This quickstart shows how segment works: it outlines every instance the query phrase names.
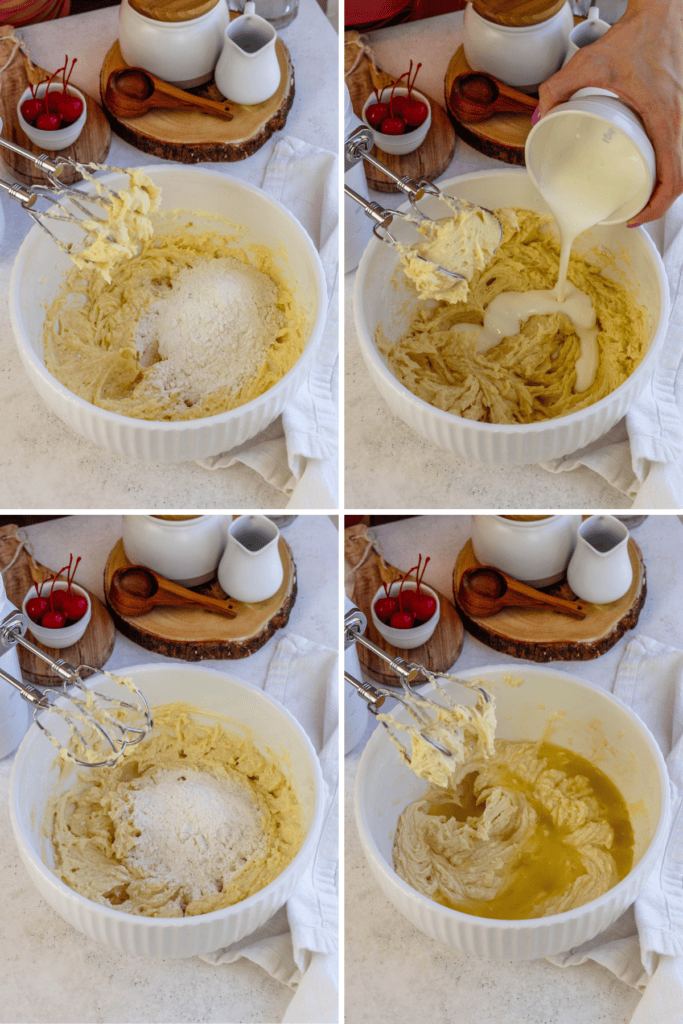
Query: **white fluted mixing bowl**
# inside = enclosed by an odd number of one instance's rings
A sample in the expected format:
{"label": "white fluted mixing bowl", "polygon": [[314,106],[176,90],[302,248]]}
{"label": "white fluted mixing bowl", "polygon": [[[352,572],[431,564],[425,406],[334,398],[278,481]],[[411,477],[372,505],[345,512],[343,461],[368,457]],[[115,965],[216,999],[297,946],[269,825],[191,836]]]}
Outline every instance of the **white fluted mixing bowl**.
{"label": "white fluted mixing bowl", "polygon": [[[272,697],[216,670],[186,664],[166,663],[130,667],[120,672],[132,678],[153,707],[179,700],[201,709],[209,723],[219,715],[231,720],[224,726],[238,733],[245,726],[260,749],[274,755],[290,776],[301,803],[306,834],[300,850],[282,873],[263,889],[238,904],[203,915],[172,919],[141,917],[100,906],[66,886],[48,868],[49,844],[42,834],[46,803],[55,788],[68,788],[75,778],[73,771],[67,779],[60,781],[55,749],[34,724],[17,751],[10,784],[10,817],[21,859],[41,895],[60,916],[84,934],[122,952],[149,957],[180,958],[216,950],[251,933],[273,915],[291,895],[313,855],[320,830],[323,808],[323,784],[318,759],[306,734],[294,717]],[[86,686],[111,695],[122,696],[117,683],[98,675],[87,680]]]}
{"label": "white fluted mixing bowl", "polygon": [[[356,278],[354,301],[355,324],[363,357],[370,374],[389,407],[415,431],[437,446],[480,463],[509,465],[534,463],[556,458],[579,449],[602,436],[626,413],[627,409],[650,380],[666,334],[669,312],[669,289],[663,263],[651,239],[643,228],[628,229],[624,225],[599,226],[577,238],[574,249],[589,254],[597,242],[613,255],[615,266],[603,272],[631,288],[648,312],[650,343],[645,357],[629,378],[609,395],[585,409],[549,421],[514,425],[481,423],[442,411],[415,396],[395,378],[375,345],[375,332],[381,323],[390,341],[400,340],[417,300],[415,291],[399,273],[396,286],[392,279],[398,260],[393,248],[373,237],[360,262]],[[524,168],[507,168],[462,175],[438,184],[442,191],[489,208],[520,207],[547,213],[551,212]],[[420,201],[420,208],[436,217],[444,217],[444,204],[428,197]]]}
{"label": "white fluted mixing bowl", "polygon": [[[379,726],[366,746],[358,770],[355,789],[355,812],[361,843],[373,875],[387,898],[412,923],[432,938],[466,954],[495,959],[524,960],[550,956],[578,945],[603,931],[635,900],[657,860],[665,843],[669,801],[669,780],[663,758],[651,733],[629,707],[613,696],[576,677],[540,666],[503,665],[457,673],[461,678],[493,682],[498,722],[497,738],[536,741],[544,735],[550,715],[558,713],[549,741],[573,750],[595,764],[617,785],[628,806],[635,839],[633,866],[627,876],[605,894],[579,908],[542,918],[509,921],[475,917],[440,905],[416,891],[396,874],[393,867],[392,848],[397,821],[406,806],[425,792],[428,783],[416,777],[400,759],[385,730]],[[456,684],[446,683],[445,688],[458,702],[473,703],[472,695]],[[397,705],[396,718],[407,721],[407,712]],[[522,679],[521,685],[509,686],[506,680]]]}
{"label": "white fluted mixing bowl", "polygon": [[[217,171],[175,164],[142,168],[162,190],[161,210],[193,210],[191,219],[198,229],[237,230],[239,243],[267,245],[275,252],[285,276],[296,283],[295,295],[308,313],[308,339],[302,355],[286,375],[264,394],[237,409],[199,419],[179,422],[146,421],[103,410],[73,394],[47,371],[44,360],[42,334],[46,304],[50,303],[60,287],[64,273],[72,263],[37,225],[32,228],[19,249],[10,281],[9,310],[15,339],[25,370],[48,408],[76,431],[106,450],[140,460],[167,462],[189,461],[226,451],[255,436],[281,413],[306,379],[324,327],[326,308],[326,287],[319,255],[305,230],[286,208],[256,187]],[[49,228],[64,241],[82,242],[82,230],[53,221]],[[115,188],[127,185],[127,177],[115,173],[98,179]],[[228,229],[217,217],[227,218],[232,228]]]}

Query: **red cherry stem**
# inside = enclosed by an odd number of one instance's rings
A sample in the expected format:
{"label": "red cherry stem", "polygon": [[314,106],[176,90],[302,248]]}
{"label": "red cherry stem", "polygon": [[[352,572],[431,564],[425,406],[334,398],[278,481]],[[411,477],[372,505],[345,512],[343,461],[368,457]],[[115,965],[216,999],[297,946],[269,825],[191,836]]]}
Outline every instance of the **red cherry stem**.
{"label": "red cherry stem", "polygon": [[399,611],[403,612],[401,596],[402,589],[403,585],[411,574],[414,571],[418,570],[419,566],[416,566],[407,571],[402,578],[401,583],[399,589]]}
{"label": "red cherry stem", "polygon": [[63,91],[62,93],[63,97],[67,96],[67,87],[76,62],[77,62],[77,58],[73,58],[70,69],[67,76],[66,72],[66,68],[68,64],[68,53],[65,57],[65,61],[63,79]]}
{"label": "red cherry stem", "polygon": [[426,557],[423,568],[422,575],[419,580],[418,583],[418,592],[419,590],[420,584],[422,583],[428,562],[430,561],[430,557]]}
{"label": "red cherry stem", "polygon": [[408,73],[408,71],[399,77],[394,83],[392,87],[389,105],[390,115],[393,119],[394,116],[393,105],[394,96],[394,92],[396,88],[399,83]]}
{"label": "red cherry stem", "polygon": [[48,82],[45,93],[45,112],[50,114],[49,103],[49,94],[50,86],[57,75],[64,71],[64,69],[62,66],[49,77]]}
{"label": "red cherry stem", "polygon": [[[412,79],[412,84],[409,76],[408,83],[408,98],[412,100],[412,89],[414,88],[417,75],[422,65],[421,63],[418,63],[415,70],[415,73]],[[412,68],[412,60],[411,62],[411,70]]]}
{"label": "red cherry stem", "polygon": [[54,589],[55,584],[61,576],[61,574],[69,569],[69,566],[65,566],[53,577],[50,592],[50,599],[49,597],[51,611],[54,611],[53,599],[53,595]]}
{"label": "red cherry stem", "polygon": [[[67,574],[68,588],[69,596],[72,597],[72,591],[71,587],[73,583],[75,577],[75,573],[78,565],[81,560],[81,556],[78,556],[73,567],[73,570],[69,579],[69,574]],[[73,558],[73,555],[70,556]]]}

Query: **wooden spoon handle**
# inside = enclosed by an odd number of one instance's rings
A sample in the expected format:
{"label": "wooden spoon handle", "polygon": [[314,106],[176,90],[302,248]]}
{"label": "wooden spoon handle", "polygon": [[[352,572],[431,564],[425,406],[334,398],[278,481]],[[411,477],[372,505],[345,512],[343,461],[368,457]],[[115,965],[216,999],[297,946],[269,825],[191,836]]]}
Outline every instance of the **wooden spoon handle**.
{"label": "wooden spoon handle", "polygon": [[508,585],[508,591],[502,600],[507,604],[519,606],[543,606],[579,619],[585,619],[587,612],[585,606],[579,602],[573,602],[544,593],[529,586],[504,573],[502,573]]}
{"label": "wooden spoon handle", "polygon": [[234,118],[234,104],[227,100],[216,101],[194,95],[178,88],[150,74],[155,86],[155,95],[160,94],[172,101],[174,106],[184,106],[193,107],[214,115],[229,119]]}
{"label": "wooden spoon handle", "polygon": [[500,95],[505,97],[512,102],[514,101],[521,109],[533,111],[538,105],[538,99],[521,92],[494,78],[494,80],[499,90]]}
{"label": "wooden spoon handle", "polygon": [[190,603],[224,615],[230,618],[237,617],[237,604],[231,599],[221,600],[197,593],[163,577],[156,573],[152,572],[159,586],[159,595],[163,594],[164,599],[168,598],[168,604],[179,604]]}

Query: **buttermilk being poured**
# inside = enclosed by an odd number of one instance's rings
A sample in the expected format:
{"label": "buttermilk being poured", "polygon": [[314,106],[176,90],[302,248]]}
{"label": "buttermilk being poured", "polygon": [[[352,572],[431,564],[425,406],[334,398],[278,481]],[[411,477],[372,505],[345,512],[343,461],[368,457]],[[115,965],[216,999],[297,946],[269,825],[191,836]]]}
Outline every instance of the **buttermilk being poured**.
{"label": "buttermilk being poured", "polygon": [[[622,222],[635,215],[646,203],[652,187],[652,175],[641,149],[649,143],[640,125],[634,132],[640,145],[628,134],[628,127],[636,124],[636,117],[620,100],[599,96],[600,116],[581,110],[564,109],[559,116],[548,115],[530,133],[527,143],[527,166],[541,194],[547,203],[559,229],[561,247],[557,282],[553,289],[501,293],[493,299],[486,309],[477,344],[478,351],[485,352],[505,338],[519,333],[520,325],[534,314],[565,313],[573,323],[580,342],[580,354],[576,363],[575,392],[586,391],[594,381],[599,361],[596,315],[590,297],[567,280],[567,273],[571,248],[578,235],[603,221]],[[626,124],[626,132],[610,122],[611,117]]]}

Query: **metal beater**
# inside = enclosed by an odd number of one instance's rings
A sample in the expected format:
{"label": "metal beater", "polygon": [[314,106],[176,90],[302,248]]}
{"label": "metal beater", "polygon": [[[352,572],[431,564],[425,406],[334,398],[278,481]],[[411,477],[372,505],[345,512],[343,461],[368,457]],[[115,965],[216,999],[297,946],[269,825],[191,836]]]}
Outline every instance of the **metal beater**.
{"label": "metal beater", "polygon": [[[97,208],[107,208],[118,194],[104,185],[100,185],[104,194],[84,192],[66,185],[59,181],[59,176],[67,165],[81,173],[97,169],[114,170],[98,165],[83,165],[71,158],[53,159],[44,154],[39,156],[0,136],[0,145],[28,159],[45,174],[49,184],[25,186],[17,183],[11,185],[0,179],[0,189],[26,209],[30,216],[62,250],[66,248],[44,222],[45,218],[72,224],[87,232],[92,231],[92,222],[98,220],[105,225],[108,219],[99,216],[84,203]],[[87,235],[81,247],[71,246],[68,250],[70,255],[77,255],[87,247]],[[41,211],[33,208],[40,198],[53,205],[49,209]]]}
{"label": "metal beater", "polygon": [[[348,671],[344,673],[345,680],[352,685],[368,705],[368,710],[376,716],[387,697],[393,698],[404,706],[419,729],[421,738],[446,757],[453,757],[452,753],[424,732],[435,722],[429,713],[439,709],[440,705],[412,689],[411,684],[421,675],[429,682],[431,675],[421,664],[413,662],[409,663],[400,658],[394,658],[364,635],[367,624],[366,616],[357,608],[352,608],[344,616],[344,641],[345,649],[357,642],[378,656],[395,672],[401,685],[401,691],[377,682],[370,685],[356,679]],[[410,755],[398,739],[388,723],[380,719],[405,761],[411,763]],[[459,680],[465,687],[478,691],[487,704],[492,700],[486,690],[464,680]]]}
{"label": "metal beater", "polygon": [[[394,218],[398,217],[411,222],[416,215],[418,221],[434,220],[418,207],[417,203],[427,195],[448,201],[450,214],[454,203],[462,207],[470,207],[474,205],[445,195],[435,184],[424,179],[416,181],[406,176],[398,176],[370,153],[375,143],[371,128],[359,127],[346,138],[344,146],[346,172],[360,160],[365,160],[388,176],[408,199],[412,210],[408,212],[385,209],[375,202],[370,202],[345,184],[344,189],[346,195],[361,206],[368,217],[374,221],[373,232],[378,239],[395,247],[400,244],[389,229]],[[465,276],[438,265],[418,254],[414,254],[419,259],[434,266],[436,270],[454,279],[466,280]],[[500,232],[499,245],[502,238],[502,226],[499,222]],[[481,207],[487,213],[494,216],[491,210]]]}
{"label": "metal beater", "polygon": [[[82,665],[75,669],[61,660],[56,660],[24,637],[29,622],[21,612],[12,612],[0,624],[0,650],[20,645],[48,664],[62,682],[54,687],[58,691],[59,703],[49,694],[40,692],[35,686],[20,682],[0,668],[0,678],[17,689],[22,697],[34,708],[34,722],[64,755],[81,767],[95,768],[115,765],[128,747],[137,744],[148,735],[154,725],[146,697],[131,683],[128,689],[140,702],[135,704],[87,689],[79,675],[80,670],[98,671],[88,666]],[[53,714],[69,728],[66,743],[60,742],[44,721],[48,714]],[[101,760],[88,760],[77,756],[69,749],[68,744],[74,744]],[[67,686],[75,686],[82,695],[68,693]]]}

